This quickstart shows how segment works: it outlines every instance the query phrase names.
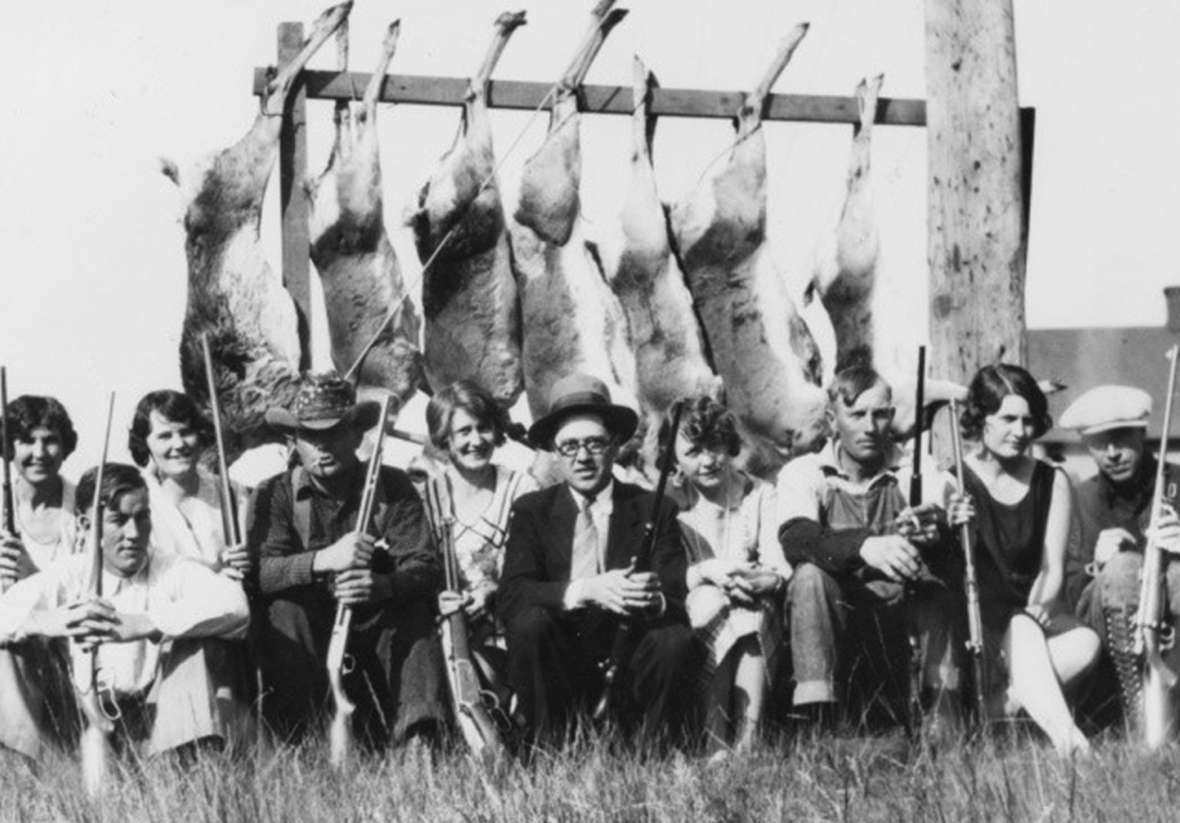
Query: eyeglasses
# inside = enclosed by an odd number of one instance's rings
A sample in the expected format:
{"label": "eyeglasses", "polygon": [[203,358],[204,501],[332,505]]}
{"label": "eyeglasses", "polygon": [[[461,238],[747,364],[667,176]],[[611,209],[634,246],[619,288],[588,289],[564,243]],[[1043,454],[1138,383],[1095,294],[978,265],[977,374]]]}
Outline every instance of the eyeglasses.
{"label": "eyeglasses", "polygon": [[601,456],[612,443],[611,439],[599,437],[593,437],[580,440],[568,440],[553,444],[555,451],[564,458],[575,458],[583,447],[591,456]]}

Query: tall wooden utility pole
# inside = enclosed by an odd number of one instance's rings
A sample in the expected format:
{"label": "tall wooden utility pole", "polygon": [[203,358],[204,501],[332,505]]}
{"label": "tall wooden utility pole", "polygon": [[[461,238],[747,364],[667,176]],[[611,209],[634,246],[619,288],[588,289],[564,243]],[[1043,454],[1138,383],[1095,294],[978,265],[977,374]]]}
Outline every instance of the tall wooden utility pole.
{"label": "tall wooden utility pole", "polygon": [[926,0],[926,58],[929,191],[928,202],[928,261],[930,269],[930,315],[931,373],[941,378],[965,381],[982,365],[1002,360],[1022,365],[1026,364],[1025,285],[1027,230],[1020,109],[1018,98],[1012,0]]}

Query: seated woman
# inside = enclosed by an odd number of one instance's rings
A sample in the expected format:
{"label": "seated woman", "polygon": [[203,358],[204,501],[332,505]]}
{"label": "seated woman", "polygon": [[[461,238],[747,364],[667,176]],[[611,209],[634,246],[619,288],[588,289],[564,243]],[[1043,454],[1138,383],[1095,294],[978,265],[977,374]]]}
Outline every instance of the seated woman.
{"label": "seated woman", "polygon": [[[950,524],[971,523],[984,633],[989,703],[1010,717],[1023,709],[1048,736],[1061,755],[1089,751],[1088,741],[1074,722],[1063,691],[1079,681],[1097,661],[1101,646],[1097,634],[1072,615],[1061,599],[1065,550],[1071,522],[1072,492],[1065,472],[1027,454],[1031,442],[1051,427],[1046,398],[1030,374],[1017,366],[1001,364],[981,368],[972,381],[961,419],[964,437],[974,443],[965,456],[965,495],[948,490]],[[1006,694],[998,694],[1006,681]]]}
{"label": "seated woman", "polygon": [[[239,580],[250,570],[251,562],[244,543],[229,547],[225,538],[217,478],[200,467],[200,458],[213,439],[212,428],[191,398],[172,389],[149,392],[136,405],[127,446],[135,463],[140,466],[149,491],[153,523],[153,544],[155,549],[197,560],[213,570]],[[245,496],[232,484],[239,522],[245,524]]]}
{"label": "seated woman", "polygon": [[[166,554],[191,559],[234,581],[243,582],[253,565],[244,540],[235,546],[226,544],[217,478],[200,466],[200,459],[213,440],[212,428],[190,396],[173,390],[160,390],[147,393],[136,406],[129,433],[127,450],[140,468],[150,501],[153,555]],[[236,744],[250,738],[254,731],[249,710],[250,694],[261,689],[260,683],[250,681],[245,643],[212,638],[201,643],[215,691],[218,712],[225,727],[239,733],[227,743]],[[231,483],[242,536],[245,532],[246,499],[236,485]]]}
{"label": "seated woman", "polygon": [[511,507],[517,497],[539,488],[531,475],[492,462],[494,451],[505,442],[509,422],[506,414],[489,393],[472,381],[463,380],[445,387],[432,397],[425,412],[431,443],[449,459],[440,475],[430,480],[434,497],[444,511],[429,511],[436,534],[441,525],[437,519],[451,517],[451,536],[458,567],[457,590],[442,593],[439,606],[445,615],[461,607],[467,612],[472,640],[485,646],[502,645],[493,615],[492,602],[498,586]]}
{"label": "seated woman", "polygon": [[22,395],[9,403],[8,416],[11,432],[6,449],[15,469],[13,491],[15,505],[14,520],[23,550],[23,557],[4,555],[0,562],[0,572],[8,582],[13,582],[74,551],[74,485],[60,475],[61,466],[77,446],[77,435],[67,411],[56,399],[49,397]]}
{"label": "seated woman", "polygon": [[[756,738],[769,683],[783,639],[781,593],[792,572],[778,540],[773,486],[736,470],[732,462],[742,445],[733,414],[708,396],[686,401],[673,455],[685,483],[691,505],[678,516],[689,560],[687,609],[690,621],[707,645],[706,733],[718,759],[726,755],[730,746],[741,752],[750,748]],[[666,420],[659,438],[665,442],[670,421]]]}

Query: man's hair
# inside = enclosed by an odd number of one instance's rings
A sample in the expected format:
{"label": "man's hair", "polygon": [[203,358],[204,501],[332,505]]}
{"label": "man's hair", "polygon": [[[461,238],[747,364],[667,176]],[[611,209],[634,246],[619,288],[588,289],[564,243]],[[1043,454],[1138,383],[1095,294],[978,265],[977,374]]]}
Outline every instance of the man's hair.
{"label": "man's hair", "polygon": [[440,450],[446,451],[453,416],[456,409],[463,409],[480,423],[489,426],[493,433],[493,444],[498,447],[504,444],[509,426],[509,420],[507,414],[490,393],[477,383],[470,380],[459,380],[444,387],[431,397],[426,410],[426,420],[431,443]]}
{"label": "man's hair", "polygon": [[213,441],[213,428],[192,398],[180,392],[165,389],[150,392],[141,399],[135,409],[128,437],[128,449],[135,463],[142,467],[147,465],[150,459],[150,451],[146,442],[151,430],[151,414],[153,410],[170,422],[185,424],[197,432],[201,445],[206,446]]}
{"label": "man's hair", "polygon": [[890,388],[882,376],[870,366],[862,365],[855,365],[844,368],[835,374],[828,388],[828,398],[831,405],[835,407],[839,401],[845,406],[852,406],[861,394],[879,384]]}
{"label": "man's hair", "polygon": [[[680,400],[683,405],[679,433],[695,446],[708,448],[719,447],[731,456],[736,456],[741,449],[742,440],[737,430],[737,421],[732,412],[723,404],[706,395]],[[673,409],[669,408],[661,423],[659,433],[659,443],[666,443],[671,426]],[[670,460],[672,465],[676,464],[674,447],[665,453],[658,468],[663,469],[663,459]]]}
{"label": "man's hair", "polygon": [[1052,427],[1052,419],[1048,413],[1048,402],[1037,382],[1027,371],[1018,366],[1000,363],[983,367],[976,374],[971,383],[960,419],[963,436],[972,439],[978,438],[982,432],[984,419],[999,410],[1005,396],[1016,395],[1026,400],[1034,423],[1034,438],[1039,437]]}
{"label": "man's hair", "polygon": [[4,445],[7,457],[12,455],[15,441],[19,439],[29,439],[35,429],[42,427],[56,432],[61,439],[63,450],[63,458],[68,456],[75,450],[77,443],[77,435],[69,415],[63,405],[51,396],[21,395],[8,404],[9,431],[6,433],[7,441]]}
{"label": "man's hair", "polygon": [[[100,499],[106,508],[117,505],[121,497],[130,492],[147,488],[139,469],[128,464],[107,462],[104,466]],[[93,504],[97,471],[97,466],[89,469],[81,476],[75,491],[75,513],[88,515]]]}

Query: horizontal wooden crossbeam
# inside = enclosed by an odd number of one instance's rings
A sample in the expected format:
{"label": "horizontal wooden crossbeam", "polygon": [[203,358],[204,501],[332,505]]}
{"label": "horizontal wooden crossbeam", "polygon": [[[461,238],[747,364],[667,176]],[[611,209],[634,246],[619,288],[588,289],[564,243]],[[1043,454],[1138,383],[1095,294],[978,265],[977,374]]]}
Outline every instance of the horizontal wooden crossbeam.
{"label": "horizontal wooden crossbeam", "polygon": [[[763,119],[775,121],[858,124],[857,98],[819,95],[771,94]],[[742,92],[660,88],[654,90],[649,112],[657,116],[731,119],[741,106]],[[468,78],[393,74],[386,77],[379,98],[381,102],[449,106],[462,106],[468,87]],[[369,73],[307,70],[302,73],[307,98],[328,100],[351,99],[359,100],[371,77]],[[553,88],[552,83],[500,80],[489,83],[488,105],[493,108],[531,111],[539,107]],[[633,111],[631,86],[585,85],[582,89],[585,112],[626,115]],[[924,99],[879,98],[875,122],[900,126],[926,126],[926,108]],[[259,95],[265,92],[268,68],[258,67],[254,70],[253,93]]]}

